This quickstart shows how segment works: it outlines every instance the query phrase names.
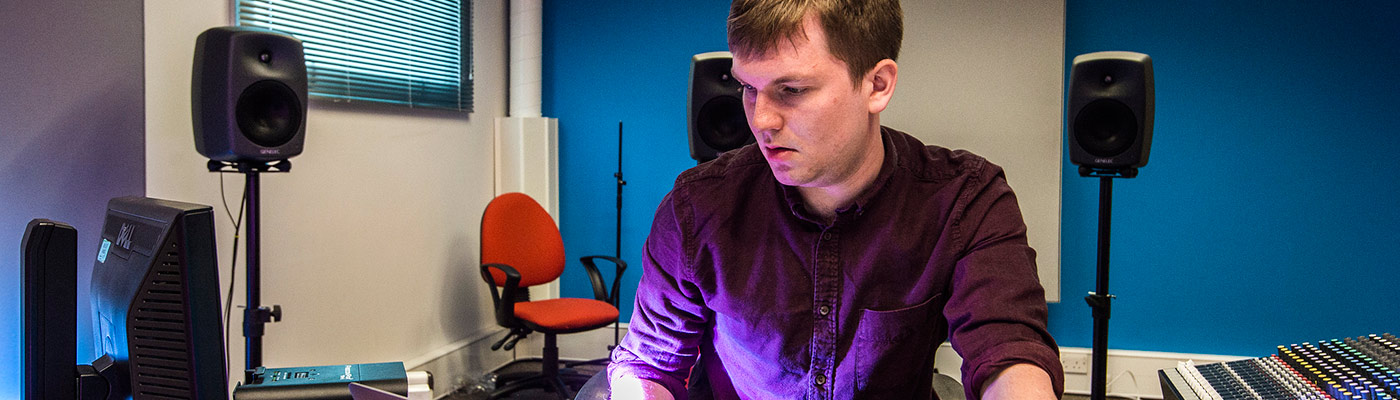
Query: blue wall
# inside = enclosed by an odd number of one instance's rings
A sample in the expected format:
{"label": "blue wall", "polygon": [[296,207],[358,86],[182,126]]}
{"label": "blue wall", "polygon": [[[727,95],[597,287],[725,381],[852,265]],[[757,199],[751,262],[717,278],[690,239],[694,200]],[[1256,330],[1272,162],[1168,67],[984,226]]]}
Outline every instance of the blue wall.
{"label": "blue wall", "polygon": [[[1274,345],[1397,330],[1400,274],[1400,156],[1400,96],[1400,30],[1398,9],[1384,1],[1343,3],[1190,1],[1166,3],[1069,0],[1067,7],[1066,73],[1073,55],[1102,50],[1144,51],[1154,57],[1157,99],[1156,126],[1151,162],[1138,178],[1115,183],[1111,294],[1115,294],[1110,345],[1120,349],[1243,355],[1267,355]],[[640,276],[640,251],[655,208],[677,174],[691,165],[685,139],[685,88],[690,54],[723,49],[727,0],[658,4],[633,0],[614,2],[545,2],[545,114],[560,118],[562,227],[570,256],[613,253],[613,172],[616,167],[616,122],[626,121],[625,171],[627,179],[622,255],[635,265],[624,280],[624,320],[630,316],[631,291]],[[1091,316],[1080,296],[1094,288],[1098,183],[1078,176],[1066,160],[1063,193],[1062,303],[1051,305],[1051,330],[1063,346],[1090,347]],[[572,266],[562,289],[566,296],[590,296],[586,279]]]}
{"label": "blue wall", "polygon": [[67,222],[78,230],[78,361],[89,362],[93,360],[90,301],[87,292],[107,200],[112,197],[144,194],[145,178],[144,135],[144,91],[142,1],[136,0],[101,2],[67,0],[44,2],[0,2],[0,54],[6,55],[0,63],[0,399],[21,398],[22,360],[20,242],[28,221],[41,217]]}
{"label": "blue wall", "polygon": [[[561,229],[569,259],[596,254],[611,255],[615,252],[616,182],[612,175],[618,168],[618,121],[624,124],[623,173],[628,184],[624,187],[622,258],[632,264],[623,280],[622,320],[630,319],[631,303],[641,271],[641,249],[656,208],[678,174],[696,163],[689,158],[685,113],[690,57],[695,54],[726,49],[724,21],[727,15],[729,1],[659,2],[629,0],[600,2],[546,1],[544,7],[543,111],[546,116],[559,118]],[[568,297],[593,297],[586,275],[576,262],[566,268],[561,291]],[[600,266],[611,283],[610,264]]]}
{"label": "blue wall", "polygon": [[[1400,144],[1400,78],[1395,77],[1400,58],[1400,10],[1392,2],[1218,1],[1155,2],[1068,1],[1066,56],[1105,50],[1133,50],[1154,57],[1157,108],[1151,161],[1139,178],[1115,183],[1111,293],[1119,295],[1110,326],[1112,348],[1264,356],[1274,345],[1397,330],[1400,321],[1394,307],[1400,296],[1393,288],[1400,280],[1400,159],[1395,156]],[[1084,303],[1073,298],[1093,289],[1098,186],[1095,180],[1078,177],[1070,164],[1064,170],[1062,278],[1065,302],[1051,306],[1051,330],[1065,346],[1090,346],[1091,317]]]}

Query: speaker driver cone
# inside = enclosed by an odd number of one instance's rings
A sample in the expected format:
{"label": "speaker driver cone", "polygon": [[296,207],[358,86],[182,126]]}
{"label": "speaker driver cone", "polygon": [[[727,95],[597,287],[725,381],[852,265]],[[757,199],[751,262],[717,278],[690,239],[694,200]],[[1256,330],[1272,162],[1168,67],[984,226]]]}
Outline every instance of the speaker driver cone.
{"label": "speaker driver cone", "polygon": [[1131,108],[1121,102],[1110,99],[1098,99],[1087,104],[1078,114],[1075,119],[1074,131],[1077,142],[1084,150],[1095,156],[1102,157],[1115,157],[1128,150],[1136,141],[1137,121]]}
{"label": "speaker driver cone", "polygon": [[273,80],[262,80],[251,85],[241,94],[236,105],[236,120],[240,129],[249,140],[262,147],[276,147],[285,144],[293,139],[302,125],[302,106],[296,92],[283,83]]}
{"label": "speaker driver cone", "polygon": [[719,96],[708,101],[703,105],[697,117],[698,134],[704,143],[712,148],[722,152],[735,149],[745,145],[752,135],[743,111],[743,104],[738,98],[731,96]]}

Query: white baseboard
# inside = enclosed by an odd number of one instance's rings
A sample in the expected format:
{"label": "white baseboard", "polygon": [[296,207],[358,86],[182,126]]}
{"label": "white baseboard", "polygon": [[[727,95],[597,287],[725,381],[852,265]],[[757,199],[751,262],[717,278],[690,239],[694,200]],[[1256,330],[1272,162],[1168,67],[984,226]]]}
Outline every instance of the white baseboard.
{"label": "white baseboard", "polygon": [[[1238,356],[1139,351],[1109,349],[1108,356],[1106,394],[1110,396],[1147,399],[1159,399],[1163,398],[1157,373],[1159,369],[1175,368],[1178,362],[1192,360],[1199,364],[1220,362],[1251,358]],[[960,372],[961,359],[948,343],[943,343],[936,355],[935,364],[940,373],[951,376],[961,381]],[[1065,373],[1065,393],[1088,395],[1090,391],[1091,379],[1088,373]],[[1090,348],[1062,347],[1060,351],[1062,360],[1073,359],[1090,360],[1092,352]],[[1090,365],[1085,371],[1092,371],[1092,362],[1086,362]]]}

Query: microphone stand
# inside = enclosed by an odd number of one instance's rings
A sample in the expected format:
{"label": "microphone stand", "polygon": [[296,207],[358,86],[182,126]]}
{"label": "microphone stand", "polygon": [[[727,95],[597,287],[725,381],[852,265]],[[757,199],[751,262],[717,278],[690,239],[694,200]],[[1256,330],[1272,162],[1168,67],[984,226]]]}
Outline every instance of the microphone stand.
{"label": "microphone stand", "polygon": [[1134,178],[1138,172],[1136,168],[1114,169],[1097,169],[1081,165],[1079,172],[1082,177],[1100,177],[1100,199],[1097,264],[1096,290],[1090,293],[1084,298],[1092,310],[1093,324],[1093,335],[1091,385],[1091,400],[1106,400],[1106,369],[1108,345],[1108,322],[1111,312],[1111,302],[1116,296],[1109,294],[1109,254],[1112,194],[1112,178]]}
{"label": "microphone stand", "polygon": [[[614,176],[616,179],[616,219],[615,242],[615,257],[620,260],[621,256],[620,252],[621,244],[622,215],[623,193],[623,187],[627,184],[623,177],[622,165],[623,149],[623,122],[619,120],[618,127],[618,169]],[[620,319],[614,323],[614,330],[615,338],[614,345],[609,348],[610,352],[620,343]],[[614,298],[614,307],[618,307],[621,299]],[[615,281],[613,284],[618,285]]]}

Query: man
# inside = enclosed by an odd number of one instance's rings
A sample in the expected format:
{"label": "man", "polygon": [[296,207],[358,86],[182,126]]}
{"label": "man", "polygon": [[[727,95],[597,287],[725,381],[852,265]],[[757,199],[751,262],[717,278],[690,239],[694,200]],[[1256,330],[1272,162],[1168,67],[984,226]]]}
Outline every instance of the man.
{"label": "man", "polygon": [[682,173],[659,207],[644,250],[644,270],[628,335],[614,352],[609,372],[614,398],[686,398],[688,384],[708,387],[714,398],[778,399],[783,398],[930,398],[934,350],[946,338],[963,357],[962,380],[969,398],[1054,398],[1064,390],[1057,347],[1045,328],[1046,307],[1018,206],[1000,168],[975,155],[924,145],[911,136],[879,125],[879,116],[891,99],[897,80],[897,56],[902,36],[902,12],[897,0],[734,0],[727,28],[735,78],[742,84],[744,108],[757,143]]}

